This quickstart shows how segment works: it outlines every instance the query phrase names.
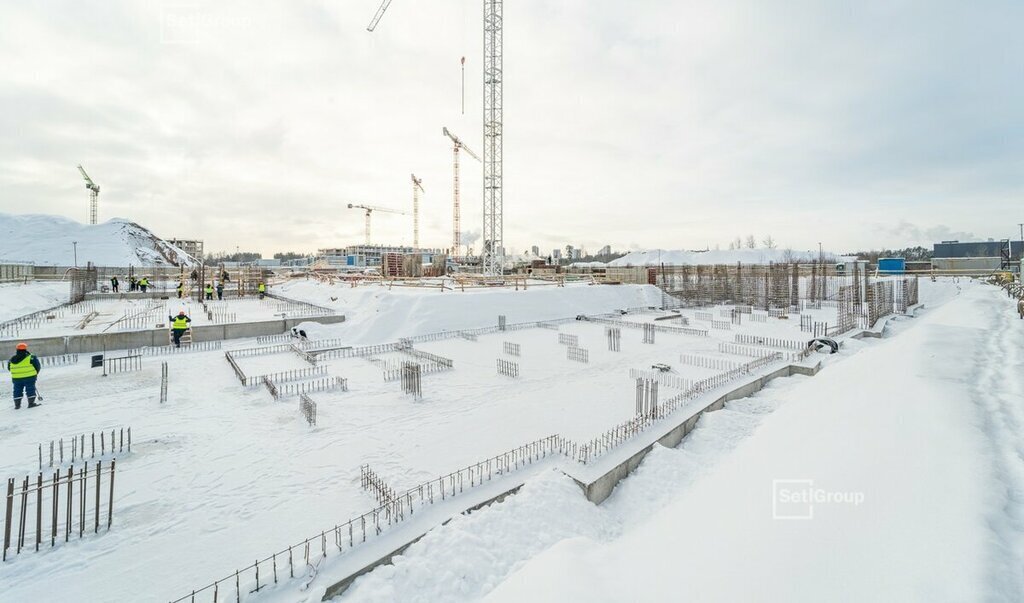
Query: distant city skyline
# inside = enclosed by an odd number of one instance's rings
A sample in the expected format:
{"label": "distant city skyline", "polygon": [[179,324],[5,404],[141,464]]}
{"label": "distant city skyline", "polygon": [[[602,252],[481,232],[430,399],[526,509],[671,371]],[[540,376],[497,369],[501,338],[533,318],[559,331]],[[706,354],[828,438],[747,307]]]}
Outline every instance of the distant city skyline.
{"label": "distant city skyline", "polygon": [[[1024,15],[1020,2],[791,3],[732,0],[726,2],[556,3],[526,0],[505,6],[504,121],[505,247],[517,253],[573,245],[587,249],[725,249],[737,237],[771,238],[782,248],[814,250],[820,240],[836,251],[1016,237],[1023,221],[1024,84],[1019,76],[1024,44],[1016,30]],[[411,173],[422,179],[420,245],[447,249],[452,237],[452,156],[446,126],[479,152],[481,136],[480,9],[461,0],[395,5],[372,35],[364,29],[375,3],[304,1],[253,6],[236,0],[198,4],[118,2],[6,3],[0,10],[0,127],[0,212],[57,214],[87,223],[89,195],[75,166],[81,163],[99,186],[99,221],[118,216],[138,222],[160,236],[204,240],[207,253],[246,248],[270,254],[363,243],[364,216],[348,202],[412,211]],[[479,248],[482,182],[479,163],[462,156],[462,240]],[[392,245],[412,244],[412,216],[374,214],[371,242]],[[461,111],[459,60],[466,56],[465,115]]]}

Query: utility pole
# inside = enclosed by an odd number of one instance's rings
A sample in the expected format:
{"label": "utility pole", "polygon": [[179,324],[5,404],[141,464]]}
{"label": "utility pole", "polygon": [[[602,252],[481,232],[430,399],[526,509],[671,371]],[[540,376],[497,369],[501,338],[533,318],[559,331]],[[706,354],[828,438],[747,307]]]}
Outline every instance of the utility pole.
{"label": "utility pole", "polygon": [[73,241],[74,262],[74,265],[77,269],[77,241]]}

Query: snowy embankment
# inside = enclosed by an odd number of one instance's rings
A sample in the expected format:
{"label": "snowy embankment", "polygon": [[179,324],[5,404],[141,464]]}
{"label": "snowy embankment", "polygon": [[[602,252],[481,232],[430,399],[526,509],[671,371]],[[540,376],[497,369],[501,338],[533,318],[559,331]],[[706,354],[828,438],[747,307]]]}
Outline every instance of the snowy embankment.
{"label": "snowy embankment", "polygon": [[69,301],[69,284],[65,282],[32,282],[28,283],[8,283],[0,284],[0,322],[6,321],[38,311],[56,306]]}
{"label": "snowy embankment", "polygon": [[195,264],[195,260],[180,249],[161,239],[139,224],[124,219],[116,218],[94,225],[83,224],[60,216],[36,214],[19,215],[0,213],[0,261],[27,262],[39,265],[73,266],[91,262],[95,265],[113,267]]}
{"label": "snowy embankment", "polygon": [[448,330],[469,329],[496,325],[499,313],[505,315],[508,323],[561,319],[581,314],[606,313],[619,308],[661,306],[661,290],[651,285],[594,285],[576,284],[559,287],[547,284],[531,285],[528,289],[517,291],[508,288],[429,291],[421,289],[365,285],[354,288],[347,284],[327,285],[313,281],[291,281],[271,289],[273,293],[334,309],[346,316],[346,322],[335,325],[305,323],[303,327],[311,338],[345,337],[355,344],[388,342],[400,338]]}
{"label": "snowy embankment", "polygon": [[656,449],[601,507],[590,506],[573,483],[556,473],[527,483],[518,496],[432,531],[393,563],[358,579],[346,598],[359,601],[567,601],[673,600],[683,595],[698,600],[899,600],[1017,600],[1024,587],[1020,569],[1024,564],[1024,391],[1020,345],[1024,327],[999,289],[966,283],[958,296],[955,285],[922,284],[924,300],[932,304],[952,293],[952,301],[892,327],[898,336],[871,343],[852,342],[816,377],[781,380],[755,397],[730,403],[725,410],[707,415],[678,449]]}

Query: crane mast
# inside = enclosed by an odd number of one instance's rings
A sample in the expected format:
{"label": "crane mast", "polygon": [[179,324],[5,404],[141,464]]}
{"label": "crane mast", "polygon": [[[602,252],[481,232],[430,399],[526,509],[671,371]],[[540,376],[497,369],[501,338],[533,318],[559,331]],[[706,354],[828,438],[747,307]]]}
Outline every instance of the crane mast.
{"label": "crane mast", "polygon": [[452,140],[453,144],[453,232],[451,253],[453,257],[459,257],[461,250],[460,184],[459,171],[459,153],[460,149],[464,150],[472,157],[480,161],[482,160],[456,136],[443,126],[443,134]]}
{"label": "crane mast", "polygon": [[365,244],[370,246],[371,236],[371,216],[372,212],[377,211],[390,213],[394,213],[402,215],[408,215],[407,212],[381,207],[364,205],[360,205],[349,203],[347,208],[354,209],[363,209],[365,212]]}
{"label": "crane mast", "polygon": [[415,174],[411,174],[411,178],[413,187],[413,214],[414,228],[413,247],[415,251],[419,249],[419,192],[425,192],[422,186],[422,179],[417,179]]}
{"label": "crane mast", "polygon": [[98,202],[98,194],[100,190],[99,186],[95,184],[85,171],[80,163],[77,168],[82,176],[86,183],[86,187],[90,192],[90,224],[94,225],[97,224]]}

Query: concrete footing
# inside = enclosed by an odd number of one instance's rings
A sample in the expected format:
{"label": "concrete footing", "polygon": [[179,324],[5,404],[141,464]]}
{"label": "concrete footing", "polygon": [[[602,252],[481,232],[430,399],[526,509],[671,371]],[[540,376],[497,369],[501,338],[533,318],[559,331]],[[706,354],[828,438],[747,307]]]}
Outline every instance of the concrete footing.
{"label": "concrete footing", "polygon": [[[26,342],[33,353],[40,356],[80,353],[165,346],[169,345],[168,329],[149,329],[145,330],[52,337],[4,340],[0,341],[0,349],[13,349],[18,342]],[[192,327],[192,340],[196,342],[245,338],[285,333],[302,322],[314,322],[325,324],[344,323],[345,317],[341,315],[306,318],[292,318],[263,321],[200,326]]]}

